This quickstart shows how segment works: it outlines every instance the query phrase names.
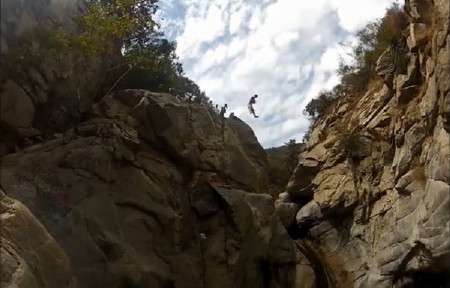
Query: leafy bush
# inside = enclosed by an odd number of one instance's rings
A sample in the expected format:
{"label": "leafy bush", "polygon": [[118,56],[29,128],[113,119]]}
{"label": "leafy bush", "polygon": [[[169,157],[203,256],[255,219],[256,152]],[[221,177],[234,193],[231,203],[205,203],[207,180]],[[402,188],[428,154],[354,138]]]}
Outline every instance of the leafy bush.
{"label": "leafy bush", "polygon": [[176,54],[176,43],[168,41],[159,29],[159,25],[154,20],[154,15],[158,8],[157,4],[158,0],[87,0],[84,12],[76,17],[74,21],[77,25],[77,29],[68,30],[57,27],[41,28],[32,32],[24,43],[11,52],[2,53],[0,60],[2,65],[9,74],[19,74],[31,66],[37,66],[48,58],[55,58],[55,54],[61,56],[69,52],[75,65],[88,61],[94,57],[109,57],[115,61],[107,68],[108,74],[98,91],[98,97],[118,89],[131,88],[139,88],[162,92],[174,93],[182,99],[191,99],[193,103],[206,104],[209,100],[196,84],[185,76],[182,66]]}
{"label": "leafy bush", "polygon": [[324,90],[319,93],[318,97],[313,99],[307,104],[303,113],[312,119],[316,119],[324,114],[325,112],[331,105],[334,102],[335,98],[333,91],[325,90]]}
{"label": "leafy bush", "polygon": [[[337,75],[341,76],[341,85],[345,86],[346,91],[352,93],[360,91],[365,88],[367,84],[375,75],[376,61],[387,48],[391,47],[394,52],[393,63],[398,67],[402,60],[405,52],[404,45],[404,39],[402,32],[407,26],[407,19],[405,14],[398,4],[394,3],[387,11],[384,17],[369,23],[356,33],[357,41],[356,46],[352,47],[350,55],[352,59],[351,63],[346,63],[341,59]],[[342,45],[350,47],[347,43]]]}
{"label": "leafy bush", "polygon": [[298,155],[300,151],[300,146],[296,141],[295,139],[290,139],[288,142],[284,143],[285,148],[286,146],[287,152],[287,160],[285,165],[290,174],[291,174],[295,171],[294,170],[298,163]]}
{"label": "leafy bush", "polygon": [[[348,44],[341,44],[351,49],[350,55],[351,59],[350,64],[341,59],[337,73],[340,77],[340,83],[330,90],[322,90],[317,97],[311,100],[306,106],[303,112],[310,118],[311,122],[310,126],[303,138],[303,142],[307,142],[315,122],[319,117],[323,116],[336,100],[345,95],[357,93],[364,90],[371,79],[376,76],[375,70],[377,60],[386,49],[390,47],[393,52],[392,62],[395,66],[398,73],[400,67],[404,66],[406,59],[405,40],[401,33],[407,26],[407,19],[405,14],[396,2],[387,10],[386,15],[382,18],[369,23],[356,34],[357,40],[357,44],[352,47]],[[343,135],[347,140],[349,145],[357,145],[353,141],[353,133],[348,134],[346,131]]]}
{"label": "leafy bush", "polygon": [[283,192],[295,168],[298,163],[298,155],[301,151],[304,145],[300,143],[296,143],[296,139],[292,139],[280,147],[265,149],[268,157],[269,183],[270,189],[272,196],[276,199],[279,193]]}
{"label": "leafy bush", "polygon": [[314,126],[314,122],[311,121],[309,124],[307,131],[305,132],[302,139],[302,143],[306,144],[308,142],[312,132]]}
{"label": "leafy bush", "polygon": [[61,28],[57,23],[52,26],[39,27],[25,35],[25,39],[19,45],[18,49],[27,49],[22,51],[22,53],[39,50],[40,53],[47,49],[58,50],[58,52],[79,52],[80,56],[88,57],[109,54],[111,54],[122,48],[130,49],[140,43],[141,31],[146,31],[146,38],[158,35],[156,22],[152,19],[157,7],[155,0],[86,0],[83,12],[72,19],[78,26],[71,29],[67,27]]}
{"label": "leafy bush", "polygon": [[335,126],[336,131],[338,132],[337,137],[338,135],[338,145],[337,147],[338,151],[343,151],[348,159],[355,161],[359,160],[358,157],[366,148],[366,143],[363,137],[363,129],[360,127],[348,128],[343,124],[340,123]]}
{"label": "leafy bush", "polygon": [[[124,75],[111,90],[128,89],[145,89],[157,92],[167,92],[187,101],[194,103],[205,105],[209,102],[209,98],[205,94],[194,81],[184,76],[183,68],[176,54],[176,43],[160,38],[146,44],[146,57],[143,57],[140,61],[130,68],[125,66],[120,67],[117,71],[113,72],[111,78],[116,79],[122,75]],[[125,63],[129,62],[133,63],[132,59],[136,57],[134,54],[143,55],[143,49],[133,48],[124,55]]]}

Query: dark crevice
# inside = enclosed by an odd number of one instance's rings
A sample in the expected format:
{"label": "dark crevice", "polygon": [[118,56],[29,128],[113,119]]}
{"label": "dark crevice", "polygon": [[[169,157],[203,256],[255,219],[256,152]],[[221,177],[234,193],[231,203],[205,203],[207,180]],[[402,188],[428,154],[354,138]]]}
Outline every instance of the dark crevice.
{"label": "dark crevice", "polygon": [[135,210],[140,212],[152,218],[157,222],[160,227],[164,227],[165,225],[161,219],[157,212],[151,210],[137,203],[127,202],[115,202],[114,205],[115,205],[122,208]]}
{"label": "dark crevice", "polygon": [[396,280],[401,279],[405,272],[407,264],[416,256],[417,256],[422,252],[428,257],[426,258],[431,258],[432,256],[430,252],[422,242],[417,241],[415,246],[411,249],[401,262],[397,270],[396,274],[394,274],[394,280]]}
{"label": "dark crevice", "polygon": [[267,261],[261,261],[260,264],[260,268],[262,272],[263,280],[263,287],[269,287],[269,284],[273,281],[273,277],[272,273],[271,264]]}
{"label": "dark crevice", "polygon": [[424,270],[410,271],[406,271],[409,263],[416,257],[418,257],[418,259],[429,260],[433,259],[433,256],[431,252],[422,242],[416,241],[416,244],[403,259],[399,266],[399,268],[394,275],[394,283],[401,281],[406,281],[400,288],[450,288],[450,275],[449,271],[443,270],[438,271],[426,269]]}
{"label": "dark crevice", "polygon": [[326,288],[334,288],[335,286],[326,268],[322,262],[320,257],[310,245],[306,241],[297,240],[295,243],[297,249],[307,258],[310,263],[315,275],[315,287]]}
{"label": "dark crevice", "polygon": [[450,271],[445,271],[437,273],[438,272],[424,271],[417,271],[413,272],[404,274],[403,282],[404,284],[395,287],[408,288],[450,288]]}
{"label": "dark crevice", "polygon": [[445,271],[440,273],[436,273],[423,271],[418,271],[414,273],[413,273],[411,278],[414,285],[413,287],[428,288],[450,288],[450,271]]}
{"label": "dark crevice", "polygon": [[308,235],[309,227],[307,228],[303,228],[298,225],[294,222],[294,224],[293,224],[287,228],[287,231],[289,235],[292,239],[301,239],[307,236]]}

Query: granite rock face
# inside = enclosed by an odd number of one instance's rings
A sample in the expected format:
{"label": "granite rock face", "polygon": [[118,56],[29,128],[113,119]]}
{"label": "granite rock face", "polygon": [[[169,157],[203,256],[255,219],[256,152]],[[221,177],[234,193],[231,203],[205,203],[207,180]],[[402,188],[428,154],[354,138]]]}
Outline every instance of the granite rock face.
{"label": "granite rock face", "polygon": [[78,287],[281,287],[292,287],[295,280],[296,256],[293,242],[276,216],[271,197],[267,193],[267,174],[265,153],[250,128],[238,118],[221,118],[204,107],[180,103],[170,95],[137,90],[125,90],[106,97],[94,107],[90,120],[80,124],[55,139],[3,157],[0,168],[1,185],[8,196],[24,203],[57,241],[68,256]]}
{"label": "granite rock face", "polygon": [[[0,112],[1,117],[0,144],[0,186],[6,194],[1,196],[1,287],[63,287],[74,288],[105,287],[206,288],[245,287],[290,288],[295,283],[297,258],[294,243],[277,217],[269,194],[266,155],[250,127],[236,117],[223,119],[205,107],[183,103],[171,95],[138,90],[124,90],[102,98],[100,87],[111,64],[117,55],[103,55],[87,60],[73,50],[63,54],[49,48],[36,35],[54,28],[79,29],[72,19],[84,10],[83,1],[6,0],[1,2],[0,43],[1,47]],[[26,60],[17,55],[32,55]]]}
{"label": "granite rock face", "polygon": [[[443,287],[449,283],[445,278],[450,268],[450,142],[449,133],[450,85],[449,61],[450,45],[448,1],[406,1],[406,10],[411,20],[407,33],[408,61],[404,74],[395,73],[387,60],[389,50],[379,58],[377,71],[380,75],[380,83],[374,85],[362,96],[357,99],[343,98],[332,112],[319,119],[304,152],[299,155],[299,163],[285,191],[277,201],[277,209],[286,227],[301,230],[300,238],[309,240],[336,287]],[[354,144],[348,152],[339,148],[345,139],[336,125],[342,125],[349,131],[359,128],[355,135],[363,145]]]}
{"label": "granite rock face", "polygon": [[37,287],[70,288],[75,287],[76,283],[73,278],[69,260],[66,254],[51,235],[47,231],[43,226],[23,204],[13,199],[6,197],[4,193],[0,189],[0,287]]}
{"label": "granite rock face", "polygon": [[29,143],[37,143],[50,138],[55,133],[64,132],[75,124],[80,122],[81,116],[90,109],[107,70],[117,55],[108,57],[100,56],[89,60],[74,50],[60,50],[52,49],[51,41],[43,36],[56,27],[62,27],[68,31],[79,29],[73,20],[84,8],[84,1],[72,0],[57,1],[35,0],[5,0],[1,2],[0,32],[0,61],[1,65],[0,92],[0,123],[2,127],[0,138],[0,156],[14,151],[15,146],[25,146]]}

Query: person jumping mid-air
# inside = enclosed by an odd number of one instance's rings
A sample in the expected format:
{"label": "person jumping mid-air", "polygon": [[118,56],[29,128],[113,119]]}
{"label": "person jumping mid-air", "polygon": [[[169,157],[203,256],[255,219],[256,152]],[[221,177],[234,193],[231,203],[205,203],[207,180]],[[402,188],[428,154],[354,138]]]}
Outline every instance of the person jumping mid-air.
{"label": "person jumping mid-air", "polygon": [[253,109],[253,104],[257,103],[256,102],[256,98],[259,96],[256,93],[255,95],[251,97],[248,103],[248,108],[250,113],[256,118],[260,117],[256,115],[255,112],[254,107]]}

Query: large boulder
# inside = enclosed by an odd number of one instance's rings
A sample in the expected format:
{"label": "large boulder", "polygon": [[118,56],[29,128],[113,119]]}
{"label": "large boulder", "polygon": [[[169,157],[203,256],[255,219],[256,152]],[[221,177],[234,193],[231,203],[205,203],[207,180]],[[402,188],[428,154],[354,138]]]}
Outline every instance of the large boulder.
{"label": "large boulder", "polygon": [[47,288],[76,288],[76,283],[73,278],[69,259],[66,254],[54,239],[28,209],[25,205],[18,201],[8,197],[0,189],[0,287]]}
{"label": "large boulder", "polygon": [[[122,119],[128,115],[135,119],[134,123],[140,123],[136,127],[136,131],[147,141],[157,148],[165,151],[183,165],[206,171],[215,171],[246,187],[249,191],[267,192],[267,161],[265,152],[258,142],[251,128],[238,118],[221,119],[218,115],[203,106],[187,105],[182,103],[173,96],[162,93],[154,93],[143,90],[123,90],[105,98],[94,108],[99,113],[103,113],[114,119]],[[124,120],[129,122],[129,118]]]}
{"label": "large boulder", "polygon": [[250,129],[238,119],[221,119],[205,107],[183,104],[170,95],[138,91],[124,91],[105,98],[95,109],[94,117],[54,139],[2,158],[0,169],[1,185],[9,195],[24,202],[61,245],[71,261],[79,287],[213,287],[291,287],[296,263],[293,244],[286,231],[275,215],[271,197],[267,193],[265,159],[262,150]]}
{"label": "large boulder", "polygon": [[300,206],[292,200],[288,193],[284,192],[280,194],[278,198],[275,202],[275,208],[277,212],[279,218],[281,222],[285,227],[289,227],[293,224],[294,224],[296,214],[300,208]]}
{"label": "large boulder", "polygon": [[300,228],[304,228],[309,226],[313,226],[314,224],[318,223],[323,219],[323,215],[321,211],[320,207],[318,203],[314,201],[310,201],[310,202],[301,208],[296,215],[295,219],[296,219],[297,224]]}
{"label": "large boulder", "polygon": [[1,98],[1,120],[3,124],[9,127],[18,131],[21,129],[25,130],[27,129],[31,129],[34,120],[35,108],[33,103],[30,98],[22,88],[12,81],[8,81],[3,87],[4,91]]}
{"label": "large boulder", "polygon": [[376,71],[378,75],[382,78],[387,87],[391,89],[393,88],[393,82],[394,78],[395,66],[392,60],[393,59],[394,59],[393,51],[389,46],[383,53],[379,58],[376,63]]}

